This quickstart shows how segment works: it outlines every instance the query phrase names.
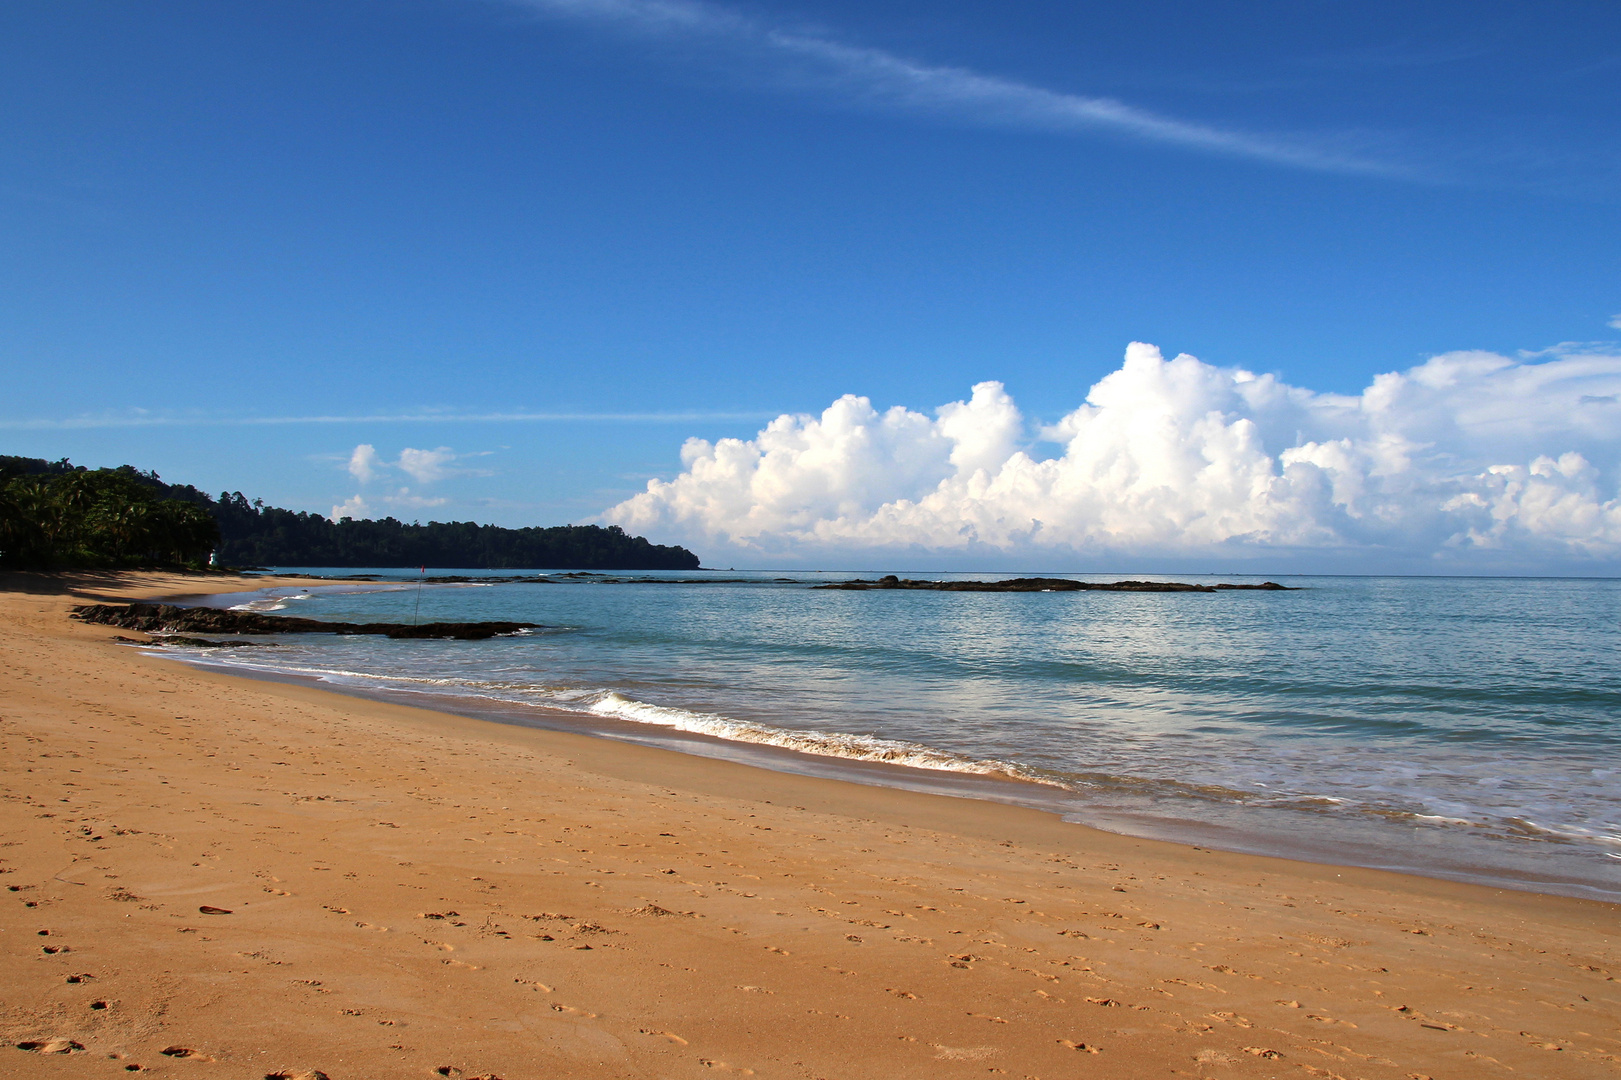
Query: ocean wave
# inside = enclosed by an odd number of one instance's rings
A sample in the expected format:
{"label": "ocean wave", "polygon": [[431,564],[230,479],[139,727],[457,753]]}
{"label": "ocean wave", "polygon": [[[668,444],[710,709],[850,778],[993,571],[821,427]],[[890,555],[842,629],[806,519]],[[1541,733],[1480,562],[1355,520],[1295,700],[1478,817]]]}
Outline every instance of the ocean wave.
{"label": "ocean wave", "polygon": [[784,728],[719,715],[641,702],[612,691],[598,692],[586,708],[592,714],[727,740],[775,747],[815,755],[933,770],[992,776],[1067,788],[1063,783],[1037,774],[1015,763],[996,760],[978,760],[921,744],[848,733],[830,733]]}
{"label": "ocean wave", "polygon": [[1508,824],[1516,831],[1535,836],[1549,837],[1566,842],[1582,842],[1610,846],[1621,846],[1621,826],[1611,824],[1593,828],[1564,824],[1550,824],[1533,821],[1524,817],[1512,817],[1507,819]]}
{"label": "ocean wave", "polygon": [[1032,783],[1090,801],[1185,799],[1265,810],[1372,818],[1412,827],[1466,831],[1509,839],[1538,839],[1562,845],[1592,846],[1602,850],[1621,845],[1621,827],[1601,820],[1592,826],[1534,820],[1508,807],[1467,806],[1430,798],[1420,807],[1392,792],[1384,800],[1365,790],[1359,799],[1318,790],[1252,781],[1255,788],[1142,773],[1036,767],[998,758],[979,758],[912,741],[865,734],[788,727],[640,700],[616,689],[526,681],[509,677],[489,679],[367,671],[301,661],[293,656],[254,658],[239,650],[221,651],[165,646],[164,654],[204,665],[310,678],[325,682],[392,693],[467,699],[574,714],[721,740],[829,758]]}
{"label": "ocean wave", "polygon": [[977,759],[917,743],[859,734],[784,728],[720,715],[639,701],[612,690],[454,678],[384,674],[283,662],[268,664],[237,656],[218,657],[204,650],[183,648],[164,651],[200,662],[253,670],[307,676],[325,681],[368,684],[401,692],[481,697],[636,723],[735,742],[774,747],[812,755],[1015,780],[1070,790],[1070,785],[1010,761]]}
{"label": "ocean wave", "polygon": [[311,594],[306,592],[297,594],[264,596],[256,598],[247,602],[231,606],[228,610],[255,612],[261,613],[285,610],[290,601],[311,599]]}

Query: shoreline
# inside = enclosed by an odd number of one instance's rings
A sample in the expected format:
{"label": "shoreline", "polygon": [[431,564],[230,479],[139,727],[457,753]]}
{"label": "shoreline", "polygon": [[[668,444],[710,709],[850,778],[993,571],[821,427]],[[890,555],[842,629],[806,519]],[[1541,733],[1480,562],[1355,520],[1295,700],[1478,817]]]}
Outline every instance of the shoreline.
{"label": "shoreline", "polygon": [[[303,685],[369,701],[388,702],[521,727],[568,732],[744,764],[774,771],[1022,806],[1114,834],[1327,865],[1381,870],[1476,885],[1621,903],[1621,882],[1603,866],[1583,877],[1517,855],[1500,840],[1483,845],[1468,833],[1412,818],[1405,829],[1392,825],[1392,813],[1378,818],[1252,804],[1256,792],[1205,788],[1193,803],[1179,802],[1174,786],[1160,779],[1161,791],[1149,797],[1134,775],[1072,777],[1045,774],[1016,762],[965,758],[928,744],[881,740],[868,744],[869,736],[772,726],[771,720],[739,721],[700,715],[696,719],[728,721],[742,730],[725,733],[640,720],[592,709],[574,709],[483,692],[465,693],[404,685],[398,678],[357,669],[324,674],[312,669],[254,665],[251,657],[272,655],[195,650],[155,655],[226,675]],[[350,590],[349,582],[271,586],[264,593],[285,589]],[[228,592],[211,602],[208,593],[176,598],[223,608]],[[1558,853],[1550,839],[1545,853]]]}
{"label": "shoreline", "polygon": [[69,1041],[85,1050],[15,1060],[83,1076],[134,1063],[158,1075],[191,1075],[171,1045],[238,1066],[321,1069],[332,1076],[531,1075],[983,1076],[989,1070],[1029,1076],[1248,1075],[1477,1076],[1490,1060],[1530,1076],[1600,1075],[1618,1066],[1615,904],[1136,839],[1062,821],[1045,811],[786,773],[583,735],[520,727],[171,664],[159,670],[115,646],[111,629],[69,623],[66,605],[86,598],[141,599],[223,579],[127,574],[0,581],[7,621],[4,792],[17,824],[3,855],[5,984],[0,1021],[9,1042]]}
{"label": "shoreline", "polygon": [[[1281,827],[1266,831],[1171,814],[1096,809],[1086,804],[1086,796],[1054,782],[1010,772],[963,771],[813,752],[646,724],[537,704],[338,683],[314,674],[240,667],[198,656],[167,655],[157,651],[146,655],[226,677],[305,687],[315,691],[533,731],[554,732],[729,763],[770,772],[1027,809],[1052,816],[1064,822],[1111,835],[1315,865],[1337,870],[1360,869],[1487,888],[1621,904],[1621,891],[1568,880],[1514,875],[1499,867],[1485,867],[1458,861],[1417,869],[1404,865],[1369,837],[1349,838],[1342,823],[1322,823],[1321,836],[1283,836]],[[1242,806],[1233,816],[1254,817],[1266,811]]]}

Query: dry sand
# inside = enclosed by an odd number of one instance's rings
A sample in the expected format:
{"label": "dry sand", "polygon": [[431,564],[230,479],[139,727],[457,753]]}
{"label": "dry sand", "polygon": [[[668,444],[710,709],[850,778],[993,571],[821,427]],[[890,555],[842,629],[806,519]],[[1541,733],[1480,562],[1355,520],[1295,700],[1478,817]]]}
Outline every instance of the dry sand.
{"label": "dry sand", "polygon": [[258,586],[256,581],[125,576],[0,579],[0,783],[4,796],[0,875],[0,1076],[160,1075],[204,1080],[326,1074],[334,1080],[404,1077],[602,1078],[1207,1077],[1613,1077],[1621,1073],[1615,905],[1225,853],[1111,835],[1017,808],[788,775],[590,738],[522,729],[190,669],[111,642],[117,631],[68,621],[71,602]]}

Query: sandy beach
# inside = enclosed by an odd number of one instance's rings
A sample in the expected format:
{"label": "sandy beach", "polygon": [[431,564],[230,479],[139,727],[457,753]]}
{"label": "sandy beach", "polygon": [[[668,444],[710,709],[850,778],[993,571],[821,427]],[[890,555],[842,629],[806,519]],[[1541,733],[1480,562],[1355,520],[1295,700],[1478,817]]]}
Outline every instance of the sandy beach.
{"label": "sandy beach", "polygon": [[129,574],[0,577],[0,782],[6,802],[0,854],[0,1076],[330,1077],[671,1078],[1119,1077],[1564,1078],[1621,1076],[1616,905],[1119,837],[1019,808],[798,776],[568,734],[531,730],[187,668],[114,641],[143,635],[69,621],[72,604],[262,587],[257,579]]}

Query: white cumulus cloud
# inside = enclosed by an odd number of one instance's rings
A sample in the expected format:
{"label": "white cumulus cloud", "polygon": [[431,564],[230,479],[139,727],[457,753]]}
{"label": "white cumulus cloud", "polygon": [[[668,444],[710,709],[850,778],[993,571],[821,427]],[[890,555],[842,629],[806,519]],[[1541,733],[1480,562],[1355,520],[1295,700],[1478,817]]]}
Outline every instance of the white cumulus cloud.
{"label": "white cumulus cloud", "polygon": [[751,439],[687,440],[681,473],[606,511],[604,518],[635,531],[746,553],[811,556],[858,550],[1077,554],[1090,557],[1248,555],[1312,552],[1462,559],[1526,555],[1545,560],[1621,558],[1621,502],[1616,493],[1621,449],[1621,355],[1569,348],[1517,359],[1484,352],[1444,353],[1404,372],[1379,375],[1358,395],[1319,393],[1238,368],[1217,368],[1185,354],[1168,360],[1152,345],[1135,343],[1120,367],[1093,385],[1084,403],[1052,425],[1033,430],[1001,383],[981,382],[968,400],[942,406],[929,415],[898,407],[880,411],[866,398],[847,394],[818,415],[781,415]]}
{"label": "white cumulus cloud", "polygon": [[352,453],[347,466],[349,472],[361,483],[368,483],[373,479],[382,464],[373,444],[358,444]]}
{"label": "white cumulus cloud", "polygon": [[396,511],[421,510],[445,505],[449,501],[445,498],[425,496],[413,493],[409,487],[400,487],[396,491],[369,499],[361,494],[357,494],[344,502],[333,506],[330,518],[335,521],[348,517],[363,519],[375,517],[381,509]]}
{"label": "white cumulus cloud", "polygon": [[340,521],[344,518],[367,519],[374,516],[373,508],[359,493],[344,502],[333,506],[330,516],[331,521]]}
{"label": "white cumulus cloud", "polygon": [[450,448],[442,446],[433,450],[421,450],[405,447],[401,452],[397,466],[420,483],[432,483],[448,475],[448,466],[455,461],[457,456]]}
{"label": "white cumulus cloud", "polygon": [[[444,446],[431,450],[404,447],[395,461],[384,460],[372,444],[361,443],[349,455],[347,470],[360,484],[367,485],[382,479],[398,479],[398,474],[403,473],[425,486],[454,476],[489,475],[484,471],[456,465],[460,459],[485,456],[487,452],[460,454]],[[447,498],[413,493],[409,487],[402,486],[389,493],[375,494],[369,498],[359,493],[332,508],[331,518],[338,521],[347,516],[359,519],[374,517],[381,510],[419,510],[445,505]]]}
{"label": "white cumulus cloud", "polygon": [[405,473],[421,484],[433,483],[454,475],[484,475],[478,470],[454,466],[462,458],[484,456],[484,453],[460,454],[445,446],[430,450],[406,447],[402,449],[397,459],[393,461],[384,460],[372,444],[361,443],[351,453],[347,463],[347,471],[364,485],[395,470]]}

